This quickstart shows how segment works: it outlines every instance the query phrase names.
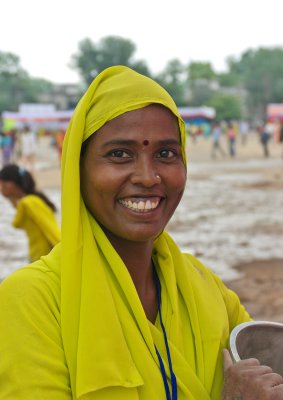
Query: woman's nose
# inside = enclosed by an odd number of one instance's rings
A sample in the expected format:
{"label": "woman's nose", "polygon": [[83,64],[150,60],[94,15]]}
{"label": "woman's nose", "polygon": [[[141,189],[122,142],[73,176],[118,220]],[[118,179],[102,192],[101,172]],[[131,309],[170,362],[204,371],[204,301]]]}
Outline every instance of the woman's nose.
{"label": "woman's nose", "polygon": [[136,164],[135,169],[132,174],[131,178],[131,182],[134,184],[138,184],[142,185],[146,187],[151,187],[161,182],[160,174],[158,173],[154,167],[153,163],[148,160],[149,159],[145,159],[143,160],[139,160]]}

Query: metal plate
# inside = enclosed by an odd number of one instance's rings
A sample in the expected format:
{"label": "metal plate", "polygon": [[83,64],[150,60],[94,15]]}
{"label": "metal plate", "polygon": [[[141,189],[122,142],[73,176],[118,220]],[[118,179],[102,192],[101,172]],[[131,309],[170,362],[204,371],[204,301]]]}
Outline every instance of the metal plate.
{"label": "metal plate", "polygon": [[252,358],[257,358],[262,365],[267,365],[271,367],[273,371],[283,375],[283,324],[281,323],[266,321],[253,321],[251,322],[243,323],[234,328],[230,336],[230,349],[232,357],[236,362],[243,359]]}

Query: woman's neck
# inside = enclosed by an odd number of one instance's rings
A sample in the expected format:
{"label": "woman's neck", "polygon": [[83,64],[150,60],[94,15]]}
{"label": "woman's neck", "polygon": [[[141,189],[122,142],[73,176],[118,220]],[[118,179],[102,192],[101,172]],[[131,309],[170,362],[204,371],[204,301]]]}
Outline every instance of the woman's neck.
{"label": "woman's neck", "polygon": [[125,243],[125,241],[115,240],[115,238],[109,238],[113,246],[122,259],[130,274],[144,309],[146,315],[149,320],[154,323],[158,312],[156,287],[154,278],[152,258],[153,241],[143,242],[129,242]]}
{"label": "woman's neck", "polygon": [[152,254],[153,242],[127,242],[126,244],[122,242],[114,240],[110,240],[113,246],[122,259],[128,270],[136,287],[141,289],[145,286],[151,281],[152,277]]}

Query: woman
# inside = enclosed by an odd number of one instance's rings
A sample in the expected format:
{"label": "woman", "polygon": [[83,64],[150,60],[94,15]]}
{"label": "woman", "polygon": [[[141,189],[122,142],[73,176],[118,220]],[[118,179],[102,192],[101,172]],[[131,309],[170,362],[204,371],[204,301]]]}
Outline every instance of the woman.
{"label": "woman", "polygon": [[23,165],[31,172],[34,170],[34,165],[36,156],[37,146],[36,136],[34,132],[32,131],[28,125],[27,125],[25,126],[24,126],[20,136],[19,135],[20,143],[20,149],[22,160]]}
{"label": "woman", "polygon": [[0,172],[0,187],[2,195],[7,198],[16,209],[16,214],[13,221],[13,227],[25,230],[29,243],[29,258],[31,262],[38,260],[42,256],[48,254],[53,247],[60,241],[60,229],[56,219],[56,207],[47,197],[44,193],[37,191],[35,182],[29,171],[15,164],[8,164]]}
{"label": "woman", "polygon": [[[54,399],[58,400],[85,399],[106,400],[193,399],[197,400],[220,399],[223,382],[221,350],[226,346],[231,329],[239,323],[250,319],[234,293],[228,290],[216,276],[191,255],[183,254],[164,229],[181,199],[186,183],[185,126],[172,99],[164,89],[150,79],[122,66],[115,66],[107,69],[97,76],[79,103],[74,113],[65,137],[62,162],[62,241],[50,254],[39,261],[14,273],[2,283],[0,291],[0,399]],[[259,390],[272,387],[283,380],[279,375],[265,373],[255,360],[239,362],[235,368],[227,352],[225,358],[225,387],[222,399],[233,400],[247,387]],[[262,384],[259,374],[267,377]],[[268,399],[260,394],[257,399]],[[244,400],[255,398],[242,396]]]}
{"label": "woman", "polygon": [[236,130],[232,122],[229,122],[228,124],[227,133],[229,144],[229,148],[230,156],[233,157],[236,155]]}

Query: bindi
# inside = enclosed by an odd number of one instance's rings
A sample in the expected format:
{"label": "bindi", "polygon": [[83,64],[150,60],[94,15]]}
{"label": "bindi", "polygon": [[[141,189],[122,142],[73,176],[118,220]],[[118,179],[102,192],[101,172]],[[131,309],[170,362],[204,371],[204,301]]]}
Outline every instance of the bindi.
{"label": "bindi", "polygon": [[149,145],[149,142],[146,138],[143,142],[144,147],[145,146]]}

